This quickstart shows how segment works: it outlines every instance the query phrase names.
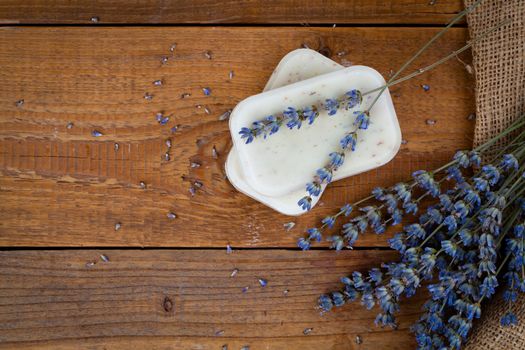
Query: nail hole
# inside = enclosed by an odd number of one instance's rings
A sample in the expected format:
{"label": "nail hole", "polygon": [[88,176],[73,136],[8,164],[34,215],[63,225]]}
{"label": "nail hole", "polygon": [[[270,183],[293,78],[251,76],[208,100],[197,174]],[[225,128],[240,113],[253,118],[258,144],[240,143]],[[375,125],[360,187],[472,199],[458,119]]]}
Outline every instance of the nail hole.
{"label": "nail hole", "polygon": [[166,296],[163,301],[162,305],[165,312],[171,312],[173,308],[173,303],[171,299],[167,296]]}

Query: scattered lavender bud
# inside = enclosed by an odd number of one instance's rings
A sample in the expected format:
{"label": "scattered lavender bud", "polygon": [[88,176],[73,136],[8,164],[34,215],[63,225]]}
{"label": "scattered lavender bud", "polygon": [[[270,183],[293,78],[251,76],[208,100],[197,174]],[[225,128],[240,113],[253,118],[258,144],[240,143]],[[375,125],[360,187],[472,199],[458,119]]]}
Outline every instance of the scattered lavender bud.
{"label": "scattered lavender bud", "polygon": [[219,330],[215,332],[215,336],[220,336],[224,335],[225,331],[224,333],[224,330]]}
{"label": "scattered lavender bud", "polygon": [[191,186],[190,186],[189,190],[190,194],[193,198],[194,195],[195,197],[196,191],[195,187]]}
{"label": "scattered lavender bud", "polygon": [[88,268],[89,268],[93,267],[96,263],[95,261],[91,261],[89,262],[88,262],[84,265]]}
{"label": "scattered lavender bud", "polygon": [[164,160],[166,161],[170,161],[171,158],[168,152],[166,152],[163,157]]}
{"label": "scattered lavender bud", "polygon": [[283,292],[284,295],[287,296],[289,292],[288,288],[287,290],[286,288]]}
{"label": "scattered lavender bud", "polygon": [[67,129],[72,129],[74,126],[75,125],[71,122],[69,122],[66,126]]}
{"label": "scattered lavender bud", "polygon": [[170,52],[174,52],[177,46],[177,43],[174,43],[170,46],[169,50]]}
{"label": "scattered lavender bud", "polygon": [[182,93],[181,96],[182,99],[186,98],[191,96],[191,93],[189,93],[185,92],[187,93]]}
{"label": "scattered lavender bud", "polygon": [[355,340],[356,344],[362,344],[362,340],[361,336],[357,335]]}
{"label": "scattered lavender bud", "polygon": [[409,142],[407,140],[403,139],[402,138],[401,143],[403,145],[405,145]]}
{"label": "scattered lavender bud", "polygon": [[97,130],[93,130],[91,133],[92,136],[95,137],[99,137],[103,136],[103,132],[102,134],[101,132]]}
{"label": "scattered lavender bud", "polygon": [[476,115],[475,113],[471,113],[467,116],[467,120],[471,121],[476,119]]}
{"label": "scattered lavender bud", "polygon": [[422,89],[426,92],[428,92],[430,90],[430,86],[426,84],[422,84],[424,85],[421,85]]}
{"label": "scattered lavender bud", "polygon": [[246,345],[242,347],[241,350],[250,350],[250,347],[247,345]]}
{"label": "scattered lavender bud", "polygon": [[350,61],[344,58],[342,58],[340,63],[345,67],[349,67],[353,65],[354,64]]}
{"label": "scattered lavender bud", "polygon": [[156,112],[155,118],[157,122],[160,122],[163,118],[164,117],[162,112],[158,112],[157,114]]}
{"label": "scattered lavender bud", "polygon": [[203,187],[203,183],[200,181],[194,181],[194,186],[197,188],[201,188]]}
{"label": "scattered lavender bud", "polygon": [[167,215],[168,219],[172,220],[178,217],[177,216],[175,213],[171,212],[170,211]]}
{"label": "scattered lavender bud", "polygon": [[203,90],[204,95],[208,96],[211,95],[211,89],[209,87],[205,87],[201,90]]}
{"label": "scattered lavender bud", "polygon": [[153,81],[153,85],[157,86],[161,86],[163,85],[163,81],[164,80],[161,79]]}
{"label": "scattered lavender bud", "polygon": [[179,126],[177,124],[175,127],[174,125],[171,129],[171,132],[174,133],[178,130]]}
{"label": "scattered lavender bud", "polygon": [[153,99],[153,95],[148,92],[147,91],[144,95],[144,99],[145,99],[149,101],[151,101]]}
{"label": "scattered lavender bud", "polygon": [[196,162],[191,162],[190,165],[191,168],[198,168],[202,165],[200,163]]}
{"label": "scattered lavender bud", "polygon": [[119,150],[119,145],[120,144],[116,143],[114,145],[114,150],[117,151]]}
{"label": "scattered lavender bud", "polygon": [[21,107],[23,106],[25,102],[24,99],[21,99],[15,102],[16,107]]}
{"label": "scattered lavender bud", "polygon": [[163,65],[167,63],[168,61],[168,57],[166,56],[162,56],[161,59],[161,64]]}
{"label": "scattered lavender bud", "polygon": [[286,231],[290,231],[295,225],[295,222],[289,222],[284,224],[283,225],[283,226]]}
{"label": "scattered lavender bud", "polygon": [[343,50],[337,53],[338,58],[339,57],[341,57],[347,55],[348,52],[345,50]]}
{"label": "scattered lavender bud", "polygon": [[92,16],[94,17],[90,17],[92,18],[90,19],[92,23],[98,23],[100,19],[100,18],[96,16]]}
{"label": "scattered lavender bud", "polygon": [[212,158],[214,159],[218,159],[218,153],[215,146],[213,146],[212,149]]}
{"label": "scattered lavender bud", "polygon": [[218,118],[219,121],[223,121],[229,119],[230,116],[232,111],[231,110],[227,110],[227,111],[220,115]]}
{"label": "scattered lavender bud", "polygon": [[260,278],[259,277],[258,281],[261,286],[261,287],[265,287],[267,284],[268,283],[266,279]]}
{"label": "scattered lavender bud", "polygon": [[310,334],[313,330],[313,328],[306,328],[303,330],[303,334],[306,335]]}
{"label": "scattered lavender bud", "polygon": [[231,248],[230,244],[227,244],[226,249],[227,254],[231,254],[233,251],[232,246]]}
{"label": "scattered lavender bud", "polygon": [[211,60],[212,58],[212,52],[208,50],[204,52],[204,56],[208,59]]}
{"label": "scattered lavender bud", "polygon": [[163,118],[159,121],[160,126],[161,125],[166,125],[168,122],[170,118],[171,117],[167,116]]}
{"label": "scattered lavender bud", "polygon": [[146,189],[146,187],[147,187],[145,182],[144,181],[140,181],[139,183],[139,187],[142,189]]}
{"label": "scattered lavender bud", "polygon": [[122,226],[123,225],[119,222],[117,222],[114,227],[115,232],[116,231],[120,230],[120,229]]}
{"label": "scattered lavender bud", "polygon": [[167,147],[167,148],[171,148],[172,146],[172,140],[170,139],[166,139],[165,143]]}
{"label": "scattered lavender bud", "polygon": [[100,257],[103,262],[109,262],[110,260],[108,256],[104,254],[101,254]]}
{"label": "scattered lavender bud", "polygon": [[427,119],[426,122],[427,125],[435,125],[437,121],[432,119]]}
{"label": "scattered lavender bud", "polygon": [[242,293],[246,293],[249,289],[249,286],[244,287],[242,289]]}
{"label": "scattered lavender bud", "polygon": [[239,269],[235,268],[234,268],[230,275],[230,277],[235,277],[239,271]]}
{"label": "scattered lavender bud", "polygon": [[221,350],[228,350],[228,344],[227,346],[226,344],[222,346]]}
{"label": "scattered lavender bud", "polygon": [[232,70],[230,70],[229,75],[229,79],[232,80],[234,76],[234,71]]}

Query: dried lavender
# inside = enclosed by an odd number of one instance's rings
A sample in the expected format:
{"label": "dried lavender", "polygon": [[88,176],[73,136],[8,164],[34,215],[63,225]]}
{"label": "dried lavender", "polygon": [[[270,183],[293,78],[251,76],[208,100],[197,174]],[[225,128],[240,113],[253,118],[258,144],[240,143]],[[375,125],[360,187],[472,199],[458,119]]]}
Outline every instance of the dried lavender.
{"label": "dried lavender", "polygon": [[[515,325],[518,321],[513,309],[518,293],[525,292],[525,169],[525,131],[520,133],[513,142],[499,151],[493,163],[483,163],[484,154],[498,139],[525,126],[525,116],[493,139],[471,151],[458,151],[451,162],[432,172],[418,171],[413,174],[413,186],[408,184],[397,185],[390,189],[374,189],[371,199],[380,203],[361,208],[359,214],[350,218],[334,241],[342,241],[350,246],[370,227],[377,233],[382,233],[387,224],[394,225],[396,213],[411,216],[414,220],[388,241],[391,247],[399,252],[401,259],[370,269],[367,274],[356,271],[342,278],[342,289],[320,296],[318,305],[325,311],[357,300],[368,309],[378,304],[381,310],[375,319],[378,325],[396,327],[395,315],[399,310],[399,299],[413,296],[426,279],[435,282],[426,285],[431,297],[424,305],[424,313],[413,327],[419,349],[459,349],[465,341],[475,319],[480,317],[482,300],[491,299],[499,285],[503,285],[505,298],[509,308],[501,319],[502,326]],[[424,196],[434,199],[425,209],[418,199]],[[323,220],[323,225],[333,227],[335,215]],[[317,229],[317,238],[322,230]]]}
{"label": "dried lavender", "polygon": [[[310,125],[313,124],[320,114],[318,106],[313,105],[308,107],[300,109],[292,107],[289,107],[281,113],[268,116],[265,119],[253,122],[251,127],[243,127],[239,132],[241,139],[244,139],[246,144],[250,143],[257,137],[261,137],[265,138],[276,133],[284,125],[290,129],[300,129],[305,121]],[[355,89],[349,91],[342,97],[334,99],[327,99],[323,107],[327,112],[329,116],[333,116],[341,109],[350,110],[361,104],[362,100],[362,95],[360,91]]]}
{"label": "dried lavender", "polygon": [[267,280],[263,278],[259,278],[258,281],[261,287],[266,287],[268,282],[267,281]]}
{"label": "dried lavender", "polygon": [[221,121],[228,120],[230,116],[232,111],[230,110],[228,110],[222,114],[218,117],[218,120]]}

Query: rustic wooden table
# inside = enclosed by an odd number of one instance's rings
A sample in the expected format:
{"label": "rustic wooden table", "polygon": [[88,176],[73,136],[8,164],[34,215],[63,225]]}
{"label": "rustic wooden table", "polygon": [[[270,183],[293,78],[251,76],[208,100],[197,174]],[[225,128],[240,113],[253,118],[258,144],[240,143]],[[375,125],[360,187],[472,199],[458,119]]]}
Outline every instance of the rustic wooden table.
{"label": "rustic wooden table", "polygon": [[[304,230],[347,202],[363,197],[374,187],[406,179],[414,169],[435,167],[445,162],[456,149],[470,146],[473,122],[466,117],[474,111],[473,80],[460,61],[454,61],[391,90],[406,143],[390,165],[330,185],[319,206],[309,214],[291,220],[236,192],[224,175],[224,161],[231,144],[227,123],[218,117],[246,97],[260,92],[279,59],[288,52],[307,44],[339,62],[371,65],[387,77],[462,8],[461,0],[389,0],[227,1],[92,1],[0,0],[0,273],[0,348],[93,349],[210,349],[239,349],[246,345],[251,349],[405,349],[415,347],[408,327],[418,317],[424,294],[403,303],[398,331],[374,327],[375,312],[352,304],[321,317],[315,305],[319,294],[339,287],[338,278],[356,269],[363,270],[397,257],[385,244],[395,229],[381,236],[365,235],[353,251],[333,252],[325,245],[308,252],[297,251],[295,242]],[[468,35],[464,21],[415,63],[414,69],[462,46]],[[166,125],[159,125],[154,116],[161,111],[171,116]],[[163,159],[167,139],[172,139],[169,162]],[[192,197],[189,190],[197,181],[203,184]],[[284,231],[283,224],[294,220],[296,227]],[[265,289],[259,286],[258,277],[269,281]],[[211,87],[211,96],[203,96],[202,87]],[[233,254],[226,253],[226,244],[233,246]],[[176,220],[167,218],[169,211],[177,214]],[[229,277],[234,268],[240,269],[236,277]],[[431,86],[427,93],[421,87],[422,83]],[[92,137],[94,129],[104,135]],[[469,54],[460,58],[469,63]],[[161,78],[162,86],[152,84]]]}

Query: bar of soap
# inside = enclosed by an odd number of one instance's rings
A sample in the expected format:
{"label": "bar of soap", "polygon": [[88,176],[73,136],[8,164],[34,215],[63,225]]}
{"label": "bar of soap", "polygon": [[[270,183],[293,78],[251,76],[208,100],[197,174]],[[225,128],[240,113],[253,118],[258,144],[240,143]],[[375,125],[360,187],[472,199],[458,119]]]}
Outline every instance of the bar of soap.
{"label": "bar of soap", "polygon": [[[303,124],[302,128],[292,130],[282,127],[279,132],[266,138],[256,138],[251,144],[245,144],[237,132],[244,126],[248,126],[254,121],[284,110],[289,106],[299,107],[322,103],[325,99],[343,95],[346,91],[356,88],[364,92],[384,85],[384,80],[379,73],[369,67],[359,66],[345,68],[312,50],[300,49],[290,53],[283,58],[275,70],[265,88],[266,92],[250,97],[239,103],[230,116],[230,128],[234,144],[226,163],[226,173],[230,181],[236,189],[286,215],[299,215],[305,212],[296,204],[298,200],[304,196],[306,183],[311,181],[316,170],[328,163],[328,154],[339,148],[339,140],[350,129],[355,118],[353,110],[347,111],[340,110],[335,116],[328,116],[324,110],[312,125]],[[387,89],[372,109],[370,129],[361,131],[356,151],[347,153],[345,163],[335,172],[333,181],[375,168],[386,163],[394,157],[398,150],[401,142],[401,133],[390,96]],[[364,98],[365,106],[373,97],[373,93]],[[319,197],[315,197],[312,206],[316,204]]]}

